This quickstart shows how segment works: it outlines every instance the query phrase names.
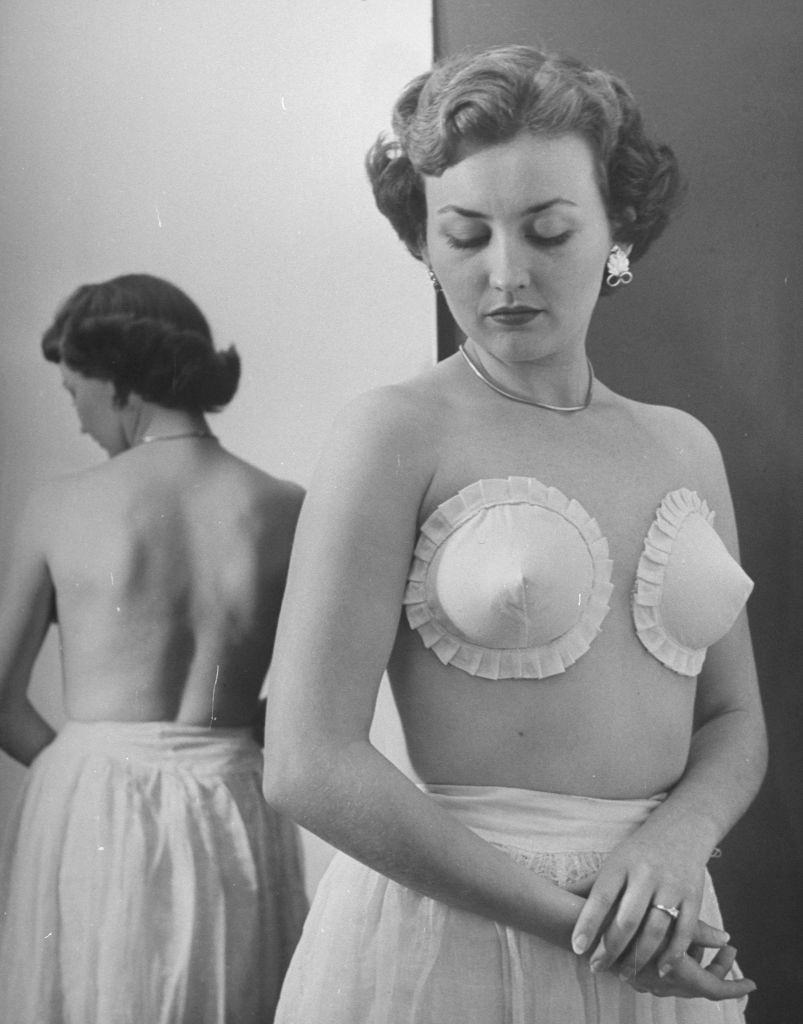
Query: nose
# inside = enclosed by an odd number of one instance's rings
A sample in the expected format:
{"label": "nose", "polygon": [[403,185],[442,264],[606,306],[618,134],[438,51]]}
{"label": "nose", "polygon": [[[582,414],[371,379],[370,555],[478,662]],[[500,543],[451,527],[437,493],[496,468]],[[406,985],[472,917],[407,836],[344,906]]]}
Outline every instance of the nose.
{"label": "nose", "polygon": [[489,253],[490,264],[489,269],[489,282],[492,288],[504,292],[514,292],[527,287],[531,282],[531,275],[528,259],[528,255],[516,239],[502,237],[497,239],[496,243]]}

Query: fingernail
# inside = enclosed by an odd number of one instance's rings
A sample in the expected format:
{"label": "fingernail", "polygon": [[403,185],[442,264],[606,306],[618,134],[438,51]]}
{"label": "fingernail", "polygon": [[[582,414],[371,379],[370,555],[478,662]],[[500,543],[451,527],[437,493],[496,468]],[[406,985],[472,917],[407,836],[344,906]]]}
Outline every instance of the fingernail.
{"label": "fingernail", "polygon": [[634,975],[635,975],[635,971],[631,968],[624,968],[619,975],[620,980],[624,982],[629,982]]}
{"label": "fingernail", "polygon": [[670,972],[671,968],[671,964],[665,963],[660,966],[658,970],[658,974],[659,978],[664,978]]}
{"label": "fingernail", "polygon": [[602,961],[598,960],[590,962],[590,969],[592,973],[596,973],[600,972],[603,968]]}
{"label": "fingernail", "polygon": [[588,946],[588,937],[582,934],[572,938],[572,948],[576,955],[580,955],[585,952]]}

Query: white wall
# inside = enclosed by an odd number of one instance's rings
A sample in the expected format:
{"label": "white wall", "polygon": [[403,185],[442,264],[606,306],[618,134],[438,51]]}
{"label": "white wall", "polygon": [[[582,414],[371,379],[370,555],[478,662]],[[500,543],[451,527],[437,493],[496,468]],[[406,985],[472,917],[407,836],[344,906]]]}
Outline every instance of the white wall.
{"label": "white wall", "polygon": [[[40,479],[89,464],[103,456],[81,436],[55,370],[39,356],[39,338],[59,302],[78,284],[138,270],[164,276],[186,290],[206,312],[220,345],[236,344],[244,361],[239,396],[213,423],[225,445],[272,473],[306,483],[327,426],[339,406],[361,390],[408,376],[435,359],[434,305],[423,269],[409,257],[373,204],[362,166],[365,149],[389,122],[390,107],[401,86],[431,62],[431,17],[429,0],[62,0],[6,0],[0,14],[0,239],[0,561],[8,552],[14,520],[29,488]],[[49,718],[60,721],[58,655],[51,635],[36,668],[31,694]],[[404,767],[397,722],[385,689],[375,727],[379,743]],[[0,828],[24,771],[0,753]],[[306,837],[310,885],[314,885],[329,850]]]}

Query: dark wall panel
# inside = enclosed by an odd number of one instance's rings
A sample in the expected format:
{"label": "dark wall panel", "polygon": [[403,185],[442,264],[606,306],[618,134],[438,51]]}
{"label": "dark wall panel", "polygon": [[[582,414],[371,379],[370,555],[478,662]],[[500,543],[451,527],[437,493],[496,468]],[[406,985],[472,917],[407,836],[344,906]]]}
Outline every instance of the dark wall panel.
{"label": "dark wall panel", "polygon": [[[590,335],[590,356],[600,377],[616,390],[640,400],[680,406],[700,418],[716,434],[725,455],[740,525],[743,562],[756,583],[750,614],[771,741],[771,770],[757,802],[723,844],[723,857],[712,863],[727,923],[739,947],[743,968],[760,984],[749,1011],[750,1024],[785,1024],[803,1018],[803,661],[803,209],[801,181],[801,56],[803,9],[798,1],[722,0],[471,0],[434,0],[436,51],[440,56],[466,47],[508,42],[531,42],[570,53],[623,75],[639,99],[651,126],[676,149],[690,186],[684,208],[651,254],[635,265],[635,282],[601,302]],[[443,352],[452,350],[456,337],[444,326],[440,339]]]}

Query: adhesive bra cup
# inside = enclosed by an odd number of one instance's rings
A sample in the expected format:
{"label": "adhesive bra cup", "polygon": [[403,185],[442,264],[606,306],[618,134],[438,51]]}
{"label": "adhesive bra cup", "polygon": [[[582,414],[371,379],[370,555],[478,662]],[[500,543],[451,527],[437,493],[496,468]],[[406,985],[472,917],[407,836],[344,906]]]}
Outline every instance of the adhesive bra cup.
{"label": "adhesive bra cup", "polygon": [[[612,565],[606,540],[595,521],[577,501],[529,476],[478,480],[439,506],[422,525],[409,572],[404,601],[408,623],[440,660],[470,674],[489,679],[520,678],[543,679],[563,672],[589,649],[609,610]],[[684,677],[698,675],[708,647],[727,633],[750,595],[753,583],[730,555],[712,525],[714,515],[694,491],[680,489],[668,493],[657,510],[638,565],[632,600],[633,621],[638,639],[657,660]]]}

